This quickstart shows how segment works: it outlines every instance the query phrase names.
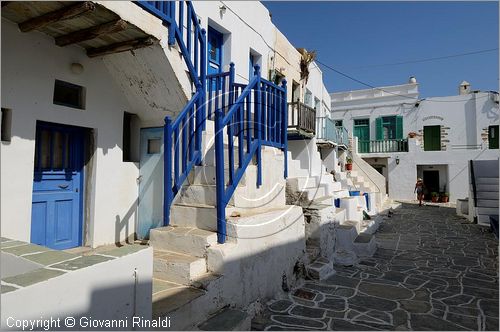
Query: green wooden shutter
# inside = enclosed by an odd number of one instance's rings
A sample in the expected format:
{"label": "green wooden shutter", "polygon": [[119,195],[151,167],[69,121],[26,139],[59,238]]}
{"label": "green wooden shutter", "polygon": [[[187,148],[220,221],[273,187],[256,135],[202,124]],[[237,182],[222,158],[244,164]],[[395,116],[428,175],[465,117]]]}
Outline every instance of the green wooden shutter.
{"label": "green wooden shutter", "polygon": [[425,126],[424,129],[424,151],[437,151],[441,150],[441,126]]}
{"label": "green wooden shutter", "polygon": [[403,117],[401,116],[396,116],[396,139],[403,139]]}
{"label": "green wooden shutter", "polygon": [[488,135],[489,145],[489,149],[499,149],[499,126],[497,125],[495,126],[490,126],[489,128]]}
{"label": "green wooden shutter", "polygon": [[383,140],[383,130],[382,117],[378,117],[380,118],[376,118],[376,139],[379,140]]}

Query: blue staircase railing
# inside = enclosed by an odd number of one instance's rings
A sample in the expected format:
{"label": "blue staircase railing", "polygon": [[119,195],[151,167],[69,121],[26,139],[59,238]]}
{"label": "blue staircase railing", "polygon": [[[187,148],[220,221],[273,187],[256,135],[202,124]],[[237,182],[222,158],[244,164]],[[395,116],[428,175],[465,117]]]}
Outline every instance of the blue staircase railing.
{"label": "blue staircase railing", "polygon": [[[215,109],[215,136],[217,215],[217,231],[219,243],[224,243],[226,239],[226,221],[225,210],[227,205],[252,159],[256,156],[257,172],[257,187],[262,184],[261,146],[265,145],[283,149],[285,158],[284,167],[284,177],[287,177],[287,121],[286,80],[281,87],[261,78],[258,64],[255,68],[255,76],[245,88],[240,84],[234,84],[230,87],[228,111],[221,107]],[[235,139],[237,143],[238,155],[237,168],[235,164]],[[227,149],[224,146],[224,133],[227,133]],[[225,165],[228,165],[228,180],[225,179]],[[234,69],[231,74],[230,82],[234,82]],[[227,150],[227,161],[225,160]]]}
{"label": "blue staircase railing", "polygon": [[136,1],[138,5],[152,14],[160,18],[164,24],[168,25],[168,44],[173,45],[177,42],[189,73],[190,79],[195,88],[195,93],[173,122],[169,117],[165,117],[164,139],[164,225],[169,225],[170,209],[174,198],[194,166],[200,164],[202,159],[202,150],[201,141],[206,119],[205,109],[206,91],[206,31],[202,28],[194,10],[192,3],[188,1]]}
{"label": "blue staircase railing", "polygon": [[[166,116],[164,130],[164,225],[169,225],[170,211],[173,200],[195,165],[200,165],[202,161],[202,134],[206,124],[206,120],[215,117],[215,139],[217,210],[217,230],[219,243],[224,243],[226,238],[226,226],[225,209],[247,167],[255,156],[257,167],[257,187],[262,184],[261,146],[266,145],[284,150],[284,177],[287,178],[287,99],[286,80],[281,87],[260,77],[260,66],[255,66],[255,76],[248,85],[234,83],[234,64],[230,64],[230,71],[206,76],[207,56],[206,30],[202,29],[191,2],[157,1],[138,1],[137,4],[162,20],[169,28],[168,41],[169,45],[178,44],[192,83],[196,89],[194,95],[174,121]],[[225,153],[223,133],[225,130],[228,136],[227,153],[229,172],[228,182],[224,178],[224,159]],[[238,158],[236,167],[234,158],[235,150],[234,139],[238,142]]]}

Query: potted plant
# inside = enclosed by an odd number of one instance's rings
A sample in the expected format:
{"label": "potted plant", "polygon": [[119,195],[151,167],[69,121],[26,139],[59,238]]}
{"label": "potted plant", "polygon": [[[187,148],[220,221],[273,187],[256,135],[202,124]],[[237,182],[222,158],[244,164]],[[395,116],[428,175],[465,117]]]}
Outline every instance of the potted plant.
{"label": "potted plant", "polygon": [[439,196],[437,192],[431,192],[431,198],[432,202],[436,203],[439,202]]}
{"label": "potted plant", "polygon": [[416,132],[409,132],[408,135],[409,138],[415,138],[417,134]]}
{"label": "potted plant", "polygon": [[449,202],[449,193],[446,192],[442,194],[440,199],[441,201],[441,202],[445,203]]}
{"label": "potted plant", "polygon": [[346,158],[346,162],[345,166],[346,170],[351,171],[352,169],[352,159],[349,157]]}

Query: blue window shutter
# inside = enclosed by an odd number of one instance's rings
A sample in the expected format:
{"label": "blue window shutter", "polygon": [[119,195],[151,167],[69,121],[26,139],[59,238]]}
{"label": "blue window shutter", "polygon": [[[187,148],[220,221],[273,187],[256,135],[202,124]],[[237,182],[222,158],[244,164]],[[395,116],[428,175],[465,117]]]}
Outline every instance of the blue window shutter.
{"label": "blue window shutter", "polygon": [[396,116],[396,139],[403,139],[403,117],[401,116]]}
{"label": "blue window shutter", "polygon": [[382,117],[378,117],[377,119],[376,117],[376,139],[379,140],[383,140],[383,132]]}

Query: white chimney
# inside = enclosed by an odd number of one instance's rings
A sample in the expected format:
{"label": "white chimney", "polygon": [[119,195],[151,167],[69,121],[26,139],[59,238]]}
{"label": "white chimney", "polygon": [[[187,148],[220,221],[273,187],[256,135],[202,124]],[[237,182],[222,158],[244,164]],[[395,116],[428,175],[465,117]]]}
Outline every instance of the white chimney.
{"label": "white chimney", "polygon": [[459,95],[465,95],[470,93],[470,83],[466,81],[462,81],[462,82],[459,86]]}
{"label": "white chimney", "polygon": [[409,79],[408,83],[413,84],[417,83],[417,81],[415,77],[413,76],[412,75]]}

